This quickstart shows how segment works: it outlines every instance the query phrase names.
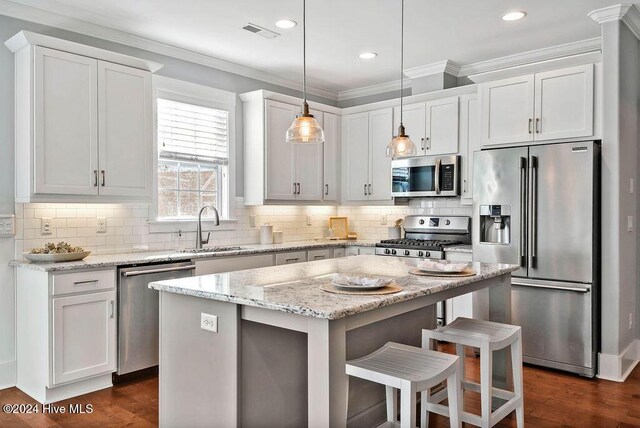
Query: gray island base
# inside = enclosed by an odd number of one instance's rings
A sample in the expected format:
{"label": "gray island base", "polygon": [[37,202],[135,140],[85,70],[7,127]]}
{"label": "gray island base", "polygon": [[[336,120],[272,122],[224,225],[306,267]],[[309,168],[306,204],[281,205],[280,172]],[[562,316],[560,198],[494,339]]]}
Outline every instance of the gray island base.
{"label": "gray island base", "polygon": [[[384,421],[384,389],[378,385],[349,378],[345,373],[345,361],[370,353],[389,340],[420,346],[421,328],[433,328],[435,318],[433,305],[437,302],[471,292],[478,292],[478,299],[486,302],[481,318],[509,324],[511,303],[510,276],[516,265],[473,263],[478,275],[471,277],[441,278],[410,275],[414,261],[394,257],[356,256],[346,258],[271,267],[151,283],[150,287],[160,291],[160,425],[165,428],[182,426],[233,427],[345,427],[374,426]],[[337,273],[392,278],[405,289],[399,293],[389,295],[359,296],[327,293],[319,287],[329,282]],[[494,385],[505,386],[509,377],[507,353],[496,353],[494,357]],[[203,313],[216,316],[217,333],[201,328]]]}

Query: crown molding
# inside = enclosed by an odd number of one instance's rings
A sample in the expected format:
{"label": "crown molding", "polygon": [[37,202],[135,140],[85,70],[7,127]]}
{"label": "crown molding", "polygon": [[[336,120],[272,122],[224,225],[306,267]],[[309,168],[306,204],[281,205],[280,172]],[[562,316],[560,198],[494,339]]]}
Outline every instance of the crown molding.
{"label": "crown molding", "polygon": [[[400,80],[394,80],[396,81],[387,82],[379,84],[338,92],[338,101],[379,94],[400,90],[401,84]],[[411,83],[405,80],[404,87],[405,89],[411,87]]]}
{"label": "crown molding", "polygon": [[622,20],[638,39],[640,39],[640,4],[636,4],[629,9],[627,13],[623,16]]}
{"label": "crown molding", "polygon": [[454,76],[458,76],[460,72],[461,66],[450,60],[445,60],[434,63],[407,69],[404,70],[404,74],[408,77],[413,79],[440,73],[446,73],[450,74]]}
{"label": "crown molding", "polygon": [[[0,0],[0,14],[18,19],[32,22],[113,42],[194,63],[283,87],[301,91],[302,83],[297,81],[280,77],[270,73],[228,61],[203,53],[168,44],[111,28],[91,23],[7,0]],[[307,93],[336,101],[338,100],[338,92],[307,84]]]}
{"label": "crown molding", "polygon": [[626,24],[628,28],[632,31],[636,38],[640,39],[640,5],[636,4],[619,4],[591,11],[588,15],[592,20],[599,24],[617,21],[621,21]]}

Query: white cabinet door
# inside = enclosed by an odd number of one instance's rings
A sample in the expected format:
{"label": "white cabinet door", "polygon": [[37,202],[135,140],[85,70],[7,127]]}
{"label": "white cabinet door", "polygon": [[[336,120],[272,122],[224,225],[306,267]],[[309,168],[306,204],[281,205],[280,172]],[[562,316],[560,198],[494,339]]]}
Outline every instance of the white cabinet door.
{"label": "white cabinet door", "polygon": [[340,117],[334,114],[328,113],[324,113],[324,126],[325,140],[323,154],[324,183],[323,192],[323,200],[328,201],[337,201],[338,199],[339,168],[340,162],[339,148],[340,128]]}
{"label": "white cabinet door", "polygon": [[544,140],[589,136],[593,136],[594,88],[594,64],[589,64],[570,68],[535,74],[535,140],[539,141]]}
{"label": "white cabinet door", "polygon": [[97,60],[41,47],[35,47],[34,104],[35,127],[34,131],[34,193],[59,194],[94,195],[98,194],[97,180],[98,166]]}
{"label": "white cabinet door", "polygon": [[450,97],[426,102],[426,131],[425,154],[432,155],[453,154],[458,153],[458,140],[459,104],[458,97]]}
{"label": "white cabinet door", "polygon": [[482,144],[487,145],[533,141],[534,95],[534,75],[527,75],[491,82],[480,84]]}
{"label": "white cabinet door", "polygon": [[[266,168],[266,199],[275,200],[295,200],[295,188],[294,146],[286,141],[286,132],[292,123],[300,109],[296,106],[280,102],[266,100],[265,104]],[[244,156],[252,156],[249,152]]]}
{"label": "white cabinet door", "polygon": [[369,200],[383,201],[384,200],[391,200],[392,179],[391,170],[391,158],[386,155],[386,148],[392,138],[393,116],[392,108],[387,108],[369,112],[369,153],[370,163],[368,187]]}
{"label": "white cabinet door", "polygon": [[98,61],[99,156],[100,182],[99,193],[103,195],[132,196],[151,196],[153,175],[153,147],[151,73],[146,71],[107,62]]}
{"label": "white cabinet door", "polygon": [[52,384],[56,385],[62,383],[100,374],[113,372],[116,368],[116,336],[115,291],[85,294],[68,297],[56,298],[52,299],[53,313],[52,339],[53,359]]}
{"label": "white cabinet door", "polygon": [[480,124],[478,98],[477,94],[468,94],[460,97],[460,143],[461,165],[461,203],[466,204],[471,204],[473,196],[473,165],[474,153],[480,150]]}
{"label": "white cabinet door", "polygon": [[[300,144],[294,144],[295,181],[297,184],[297,189],[296,200],[307,200],[322,201],[323,173],[323,144]],[[310,111],[319,123],[322,128],[323,125],[323,113],[319,111]]]}
{"label": "white cabinet door", "polygon": [[363,201],[368,200],[368,190],[367,186],[369,177],[368,173],[369,169],[369,114],[366,112],[343,116],[343,139],[344,151],[346,159],[344,163],[346,183],[346,198],[350,201]]}
{"label": "white cabinet door", "polygon": [[[417,155],[424,155],[426,146],[426,117],[425,102],[417,103],[403,106],[403,122],[406,134],[408,134],[410,138],[416,145],[418,149]],[[394,117],[393,135],[397,135],[397,131],[400,124],[400,105],[394,108],[393,119]]]}

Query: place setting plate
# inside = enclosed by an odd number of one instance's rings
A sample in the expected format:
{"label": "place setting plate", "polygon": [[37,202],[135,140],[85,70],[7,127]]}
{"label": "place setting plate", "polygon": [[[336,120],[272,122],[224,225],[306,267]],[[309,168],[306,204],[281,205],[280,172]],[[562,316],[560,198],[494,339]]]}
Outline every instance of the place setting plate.
{"label": "place setting plate", "polygon": [[323,284],[320,288],[324,291],[339,294],[362,295],[380,295],[396,293],[404,289],[402,287],[394,283],[392,279],[384,278],[358,277],[353,277],[342,275],[338,275],[333,278],[331,282]]}
{"label": "place setting plate", "polygon": [[474,276],[478,273],[471,267],[469,263],[454,263],[444,260],[435,261],[431,260],[423,260],[416,263],[416,269],[413,269],[408,273],[419,276],[443,277],[467,277]]}

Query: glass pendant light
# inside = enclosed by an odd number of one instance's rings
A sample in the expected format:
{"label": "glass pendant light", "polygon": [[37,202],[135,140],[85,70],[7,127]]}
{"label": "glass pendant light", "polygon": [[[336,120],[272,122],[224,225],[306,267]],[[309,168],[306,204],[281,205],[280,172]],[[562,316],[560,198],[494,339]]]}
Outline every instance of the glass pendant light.
{"label": "glass pendant light", "polygon": [[302,113],[298,115],[286,133],[286,141],[290,143],[323,143],[325,139],[323,130],[311,113],[310,115],[306,95],[306,0],[303,0],[303,22],[302,26],[303,34],[303,104]]}
{"label": "glass pendant light", "polygon": [[388,145],[386,151],[387,156],[392,157],[400,157],[415,156],[417,153],[417,147],[405,133],[405,129],[403,123],[403,88],[404,74],[403,70],[404,66],[404,4],[404,0],[401,0],[402,4],[401,9],[401,85],[401,95],[400,99],[401,103],[400,110],[400,124],[398,129],[398,133],[391,141]]}

